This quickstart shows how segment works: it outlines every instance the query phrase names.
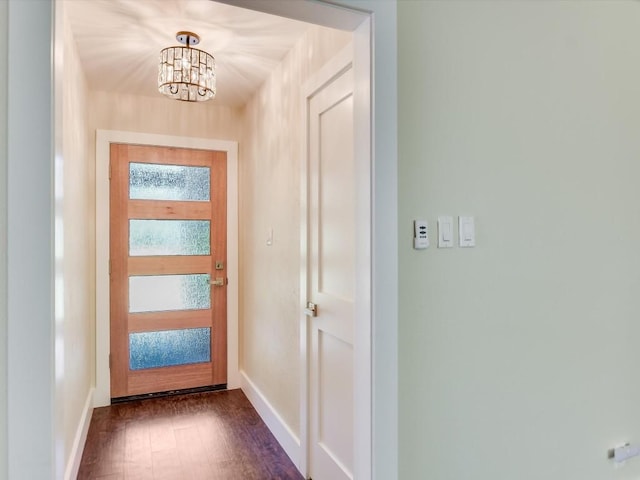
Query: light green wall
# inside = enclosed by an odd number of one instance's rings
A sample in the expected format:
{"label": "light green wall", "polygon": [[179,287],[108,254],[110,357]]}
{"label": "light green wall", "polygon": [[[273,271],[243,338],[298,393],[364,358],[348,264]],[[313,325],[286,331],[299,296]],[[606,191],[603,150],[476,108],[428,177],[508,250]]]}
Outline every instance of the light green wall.
{"label": "light green wall", "polygon": [[[614,469],[606,450],[627,441],[640,445],[640,386],[635,369],[640,363],[640,72],[640,2],[630,1],[586,2],[422,1],[398,1],[399,69],[400,374],[400,478],[451,480],[591,480],[639,478],[640,459],[631,460],[623,469]],[[476,216],[477,246],[472,249],[440,249],[412,250],[412,218],[428,218],[435,235],[435,219],[441,214]]]}
{"label": "light green wall", "polygon": [[0,1],[0,86],[0,123],[0,480],[7,478],[7,371],[7,287],[6,283],[7,279],[6,208],[7,168],[7,119],[6,115],[7,109],[7,77],[6,73],[7,67],[7,2]]}
{"label": "light green wall", "polygon": [[49,479],[55,471],[57,454],[56,393],[54,373],[58,366],[55,355],[60,352],[54,342],[54,307],[53,196],[52,116],[53,112],[51,44],[54,4],[47,0],[10,0],[8,8],[8,68],[7,129],[7,230],[9,255],[7,269],[7,320],[10,339],[7,343],[8,369],[7,381],[8,475],[9,479]]}

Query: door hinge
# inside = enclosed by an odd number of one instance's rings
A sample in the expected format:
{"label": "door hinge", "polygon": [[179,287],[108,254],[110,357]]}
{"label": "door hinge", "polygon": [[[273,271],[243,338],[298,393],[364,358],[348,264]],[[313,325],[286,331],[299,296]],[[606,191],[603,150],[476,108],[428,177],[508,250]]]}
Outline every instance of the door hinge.
{"label": "door hinge", "polygon": [[112,356],[113,355],[109,354],[109,369],[113,368],[112,367]]}
{"label": "door hinge", "polygon": [[112,271],[112,262],[110,258],[109,263],[109,275],[111,275]]}
{"label": "door hinge", "polygon": [[109,166],[109,180],[111,180],[112,176],[112,164],[110,161]]}

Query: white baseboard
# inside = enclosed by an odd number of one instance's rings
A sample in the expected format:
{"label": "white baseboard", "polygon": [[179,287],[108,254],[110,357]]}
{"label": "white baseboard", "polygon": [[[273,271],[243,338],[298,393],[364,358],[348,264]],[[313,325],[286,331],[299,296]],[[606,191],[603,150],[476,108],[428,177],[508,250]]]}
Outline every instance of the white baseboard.
{"label": "white baseboard", "polygon": [[93,399],[95,389],[91,388],[87,396],[79,424],[76,433],[65,472],[64,479],[67,480],[75,480],[77,477],[87,436],[93,411]]}
{"label": "white baseboard", "polygon": [[249,378],[245,372],[241,370],[240,373],[242,390],[283,449],[295,465],[300,471],[301,447],[300,441],[297,436],[288,426],[263,394],[258,388]]}

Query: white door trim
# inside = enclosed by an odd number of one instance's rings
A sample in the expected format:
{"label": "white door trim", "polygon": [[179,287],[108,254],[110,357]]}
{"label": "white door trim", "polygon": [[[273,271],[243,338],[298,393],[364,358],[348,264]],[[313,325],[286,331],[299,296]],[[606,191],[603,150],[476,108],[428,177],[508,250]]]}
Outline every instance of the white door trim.
{"label": "white door trim", "polygon": [[228,389],[240,387],[238,347],[238,150],[238,143],[234,141],[194,138],[108,130],[97,130],[96,139],[96,336],[96,389],[94,399],[94,407],[110,405],[110,390],[109,354],[110,348],[109,257],[109,147],[111,143],[122,143],[223,151],[227,152],[227,272],[229,280],[227,291],[227,341],[228,345],[227,368],[227,385]]}

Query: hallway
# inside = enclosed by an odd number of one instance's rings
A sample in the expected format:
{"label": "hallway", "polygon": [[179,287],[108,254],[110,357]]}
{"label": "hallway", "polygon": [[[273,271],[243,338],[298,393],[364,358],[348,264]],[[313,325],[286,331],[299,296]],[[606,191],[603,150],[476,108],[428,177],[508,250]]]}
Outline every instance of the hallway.
{"label": "hallway", "polygon": [[136,401],[94,409],[78,476],[78,480],[122,480],[126,479],[147,480],[206,480],[302,480],[302,477],[253,408],[242,391],[234,390],[184,395]]}

